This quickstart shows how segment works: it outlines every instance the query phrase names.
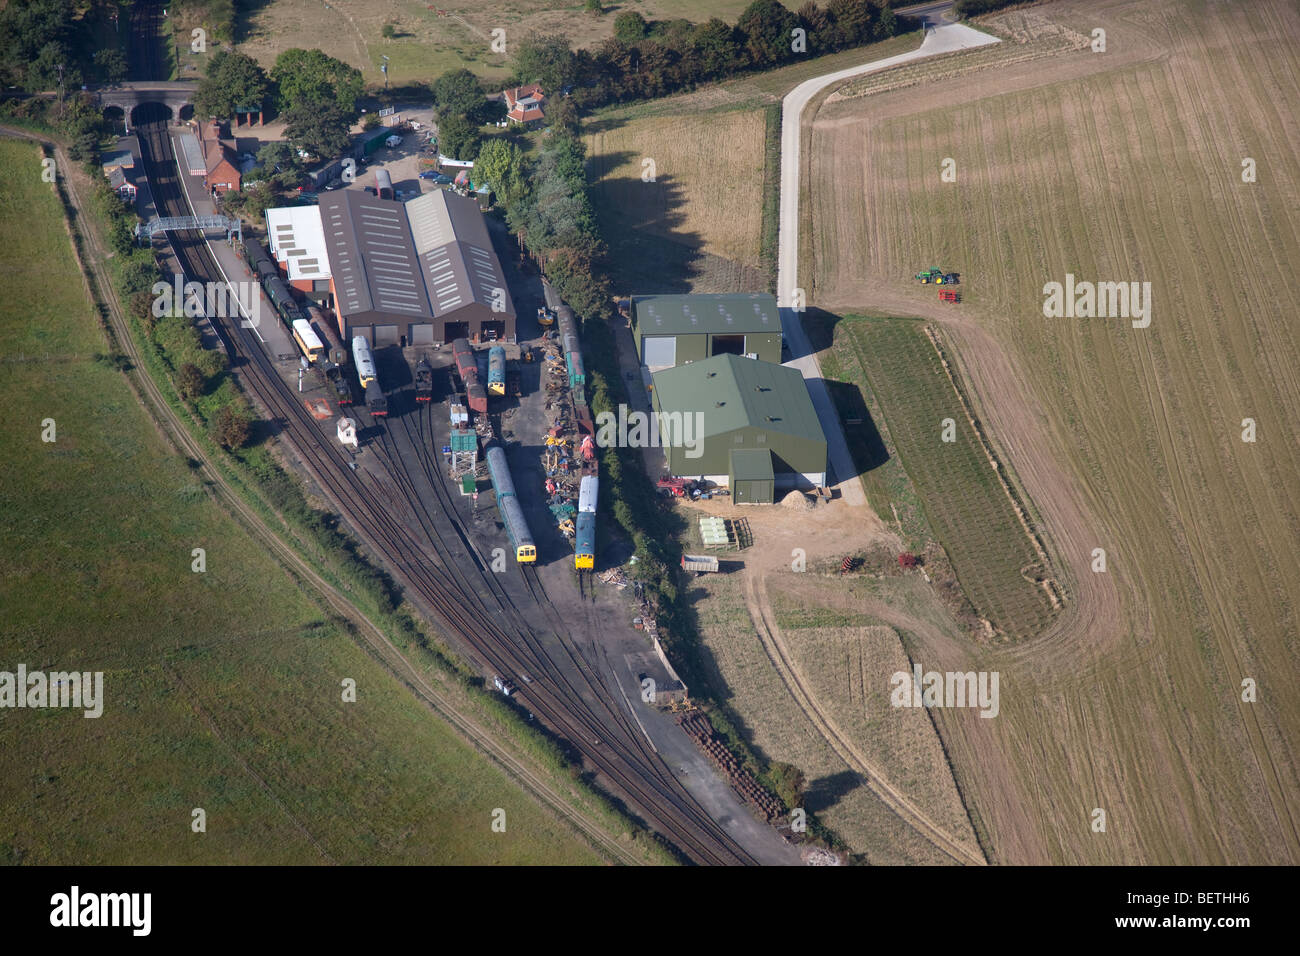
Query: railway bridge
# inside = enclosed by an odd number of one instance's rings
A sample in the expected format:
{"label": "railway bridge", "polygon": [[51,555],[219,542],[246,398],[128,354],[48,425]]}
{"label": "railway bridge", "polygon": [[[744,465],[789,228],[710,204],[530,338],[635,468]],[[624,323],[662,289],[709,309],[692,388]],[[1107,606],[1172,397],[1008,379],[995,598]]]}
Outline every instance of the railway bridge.
{"label": "railway bridge", "polygon": [[122,110],[129,133],[133,116],[139,106],[156,103],[167,107],[172,119],[187,119],[192,110],[192,100],[197,83],[193,81],[136,81],[110,86],[91,86],[88,91],[95,95],[98,107],[102,112],[114,108]]}

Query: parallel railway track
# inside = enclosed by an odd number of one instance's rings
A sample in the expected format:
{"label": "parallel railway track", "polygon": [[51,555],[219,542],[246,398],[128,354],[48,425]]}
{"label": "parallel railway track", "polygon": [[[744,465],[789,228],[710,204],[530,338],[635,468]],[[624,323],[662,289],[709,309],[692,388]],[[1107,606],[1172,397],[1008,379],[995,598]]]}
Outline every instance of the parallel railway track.
{"label": "parallel railway track", "polygon": [[[428,447],[419,419],[433,414],[428,408],[416,412],[415,438],[407,414],[396,414],[380,427],[386,431],[374,446],[376,455],[386,459],[401,502],[424,534],[418,535],[391,514],[392,501],[377,487],[349,468],[342,450],[323,440],[321,430],[284,381],[252,333],[235,320],[212,317],[243,387],[272,417],[325,494],[372,551],[381,557],[409,595],[445,633],[455,636],[501,675],[528,673],[533,680],[523,688],[531,710],[581,754],[588,766],[600,773],[642,818],[690,861],[703,864],[751,864],[757,861],[712,820],[673,776],[619,707],[604,682],[595,677],[567,638],[567,628],[545,596],[532,568],[522,572],[537,607],[520,607],[481,560],[463,528],[453,518],[454,504]],[[137,122],[145,168],[160,215],[189,215],[165,121]],[[167,237],[188,280],[223,282],[223,277],[201,234],[174,232]],[[404,438],[420,447],[414,453],[438,501],[439,516],[420,495],[407,469],[411,456],[398,454],[396,444]],[[551,644],[564,652],[558,665],[530,621],[550,620]],[[470,561],[448,561],[442,554],[465,554]]]}

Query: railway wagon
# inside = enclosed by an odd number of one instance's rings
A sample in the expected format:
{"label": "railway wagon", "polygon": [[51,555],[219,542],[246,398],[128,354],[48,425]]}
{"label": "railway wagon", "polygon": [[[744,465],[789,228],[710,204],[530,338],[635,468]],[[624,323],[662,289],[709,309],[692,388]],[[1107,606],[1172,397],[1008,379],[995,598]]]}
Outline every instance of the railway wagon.
{"label": "railway wagon", "polygon": [[415,396],[417,402],[432,402],[433,384],[433,370],[431,365],[425,357],[421,356],[415,367]]}
{"label": "railway wagon", "polygon": [[581,478],[579,489],[578,513],[595,513],[597,509],[599,482],[598,476],[586,475]]}
{"label": "railway wagon", "polygon": [[334,393],[336,401],[340,406],[351,405],[354,399],[351,387],[345,368],[337,364],[327,362],[325,368],[325,376],[327,381]]}
{"label": "railway wagon", "polygon": [[466,387],[466,403],[473,412],[486,415],[488,410],[488,397],[485,387],[475,382]]}
{"label": "railway wagon", "polygon": [[599,486],[597,476],[587,475],[580,480],[575,542],[575,569],[580,570],[594,570],[596,516]]}
{"label": "railway wagon", "polygon": [[243,242],[243,257],[251,272],[260,282],[279,275],[278,270],[275,263],[260,241],[251,238]]}
{"label": "railway wagon", "polygon": [[487,391],[493,395],[504,396],[506,390],[505,385],[505,369],[506,361],[504,348],[500,346],[493,346],[489,349],[487,383]]}
{"label": "railway wagon", "polygon": [[495,490],[499,501],[507,497],[513,497],[516,493],[511,474],[509,470],[504,451],[499,445],[493,445],[487,452],[487,461],[490,479]]}
{"label": "railway wagon", "polygon": [[373,380],[365,387],[365,401],[372,415],[378,417],[383,417],[387,415],[387,400],[377,380]]}
{"label": "railway wagon", "polygon": [[566,359],[569,386],[574,391],[575,396],[581,394],[585,381],[585,372],[581,351],[570,351]]}
{"label": "railway wagon", "polygon": [[511,545],[515,551],[517,563],[536,563],[536,547],[517,499],[512,496],[499,503],[501,516]]}
{"label": "railway wagon", "polygon": [[578,512],[576,523],[575,548],[575,567],[577,571],[594,570],[595,536],[596,514],[588,512]]}
{"label": "railway wagon", "polygon": [[305,310],[312,327],[320,337],[327,350],[329,361],[336,365],[345,366],[348,360],[347,350],[344,346],[334,323],[330,321],[318,306],[309,304]]}
{"label": "railway wagon", "polygon": [[292,328],[293,323],[300,319],[306,319],[307,315],[293,298],[289,286],[277,275],[264,281],[263,285],[268,296],[275,307],[286,327]]}
{"label": "railway wagon", "polygon": [[453,342],[453,358],[462,384],[467,387],[479,381],[477,358],[467,339],[460,338]]}
{"label": "railway wagon", "polygon": [[493,445],[487,451],[487,461],[489,473],[496,496],[498,507],[511,544],[515,550],[517,562],[532,563],[536,561],[536,547],[518,501],[504,451],[499,445]]}
{"label": "railway wagon", "polygon": [[310,363],[314,365],[328,360],[325,346],[308,321],[304,319],[298,319],[292,323],[292,337],[300,350]]}
{"label": "railway wagon", "polygon": [[577,338],[578,334],[578,328],[575,314],[570,307],[561,303],[555,310],[560,335],[562,341],[570,336]]}
{"label": "railway wagon", "polygon": [[371,383],[377,383],[377,375],[376,368],[370,348],[364,336],[355,336],[352,341],[352,350],[360,384],[367,389]]}

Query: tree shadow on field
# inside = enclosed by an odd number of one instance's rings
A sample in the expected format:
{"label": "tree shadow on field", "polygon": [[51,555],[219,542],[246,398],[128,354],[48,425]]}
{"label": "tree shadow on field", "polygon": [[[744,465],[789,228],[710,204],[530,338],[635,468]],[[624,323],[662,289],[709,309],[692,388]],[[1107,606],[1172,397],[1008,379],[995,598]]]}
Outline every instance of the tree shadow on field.
{"label": "tree shadow on field", "polygon": [[[688,192],[680,180],[644,165],[645,160],[655,158],[624,150],[589,158],[588,168],[593,204],[608,251],[608,271],[614,291],[618,296],[697,292],[767,292],[767,284],[760,270],[703,251],[703,238],[699,233],[683,229]],[[653,181],[641,177],[653,173]]]}
{"label": "tree shadow on field", "polygon": [[234,4],[234,12],[232,26],[233,41],[237,44],[250,38],[253,18],[270,4],[271,0],[240,0]]}
{"label": "tree shadow on field", "polygon": [[[890,455],[858,384],[822,378],[840,419],[857,474],[864,474],[889,462]],[[817,308],[810,308],[800,317],[814,353],[833,348],[835,327],[842,321],[842,316]]]}
{"label": "tree shadow on field", "polygon": [[804,806],[810,813],[819,814],[839,803],[847,796],[862,785],[862,781],[858,774],[850,770],[844,770],[812,781],[807,787],[804,793]]}

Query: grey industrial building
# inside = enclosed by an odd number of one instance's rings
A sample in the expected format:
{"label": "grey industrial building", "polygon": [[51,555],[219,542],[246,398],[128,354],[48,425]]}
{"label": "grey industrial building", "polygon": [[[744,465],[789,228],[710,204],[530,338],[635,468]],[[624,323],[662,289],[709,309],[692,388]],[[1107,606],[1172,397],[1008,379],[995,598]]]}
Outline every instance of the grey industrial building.
{"label": "grey industrial building", "polygon": [[782,325],[775,298],[767,294],[676,294],[632,296],[629,307],[634,339],[641,364],[651,371],[694,362],[724,354],[740,355],[780,364],[782,351]]}
{"label": "grey industrial building", "polygon": [[344,336],[365,335],[374,346],[439,344],[460,337],[481,340],[516,341],[516,314],[502,269],[494,251],[485,221],[475,200],[440,189],[405,202],[381,199],[360,189],[345,189],[322,195],[319,210],[330,274],[330,290]]}
{"label": "grey industrial building", "polygon": [[702,478],[729,487],[736,503],[771,503],[782,489],[818,487],[825,484],[828,445],[803,378],[797,369],[732,354],[724,354],[653,373],[653,404],[657,414],[669,474],[680,477]]}

